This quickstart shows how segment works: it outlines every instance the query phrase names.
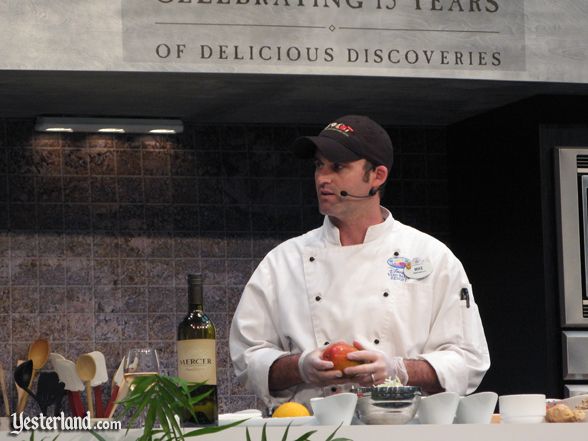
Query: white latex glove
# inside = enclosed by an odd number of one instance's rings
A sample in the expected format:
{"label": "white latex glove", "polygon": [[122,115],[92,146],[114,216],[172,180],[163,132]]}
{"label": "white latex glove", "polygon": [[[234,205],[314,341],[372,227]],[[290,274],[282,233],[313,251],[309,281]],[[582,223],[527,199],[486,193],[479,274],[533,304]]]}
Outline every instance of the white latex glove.
{"label": "white latex glove", "polygon": [[343,375],[341,371],[333,369],[334,365],[331,361],[321,359],[321,355],[325,349],[308,350],[302,353],[298,361],[298,366],[301,378],[306,383],[321,387],[348,382],[348,381],[342,379]]}
{"label": "white latex glove", "polygon": [[355,341],[354,346],[360,350],[349,353],[347,358],[359,361],[363,364],[345,369],[344,373],[348,376],[353,376],[353,382],[356,382],[363,386],[367,387],[383,383],[388,378],[398,378],[404,386],[408,383],[408,374],[402,357],[390,356],[379,350],[366,350],[360,343]]}

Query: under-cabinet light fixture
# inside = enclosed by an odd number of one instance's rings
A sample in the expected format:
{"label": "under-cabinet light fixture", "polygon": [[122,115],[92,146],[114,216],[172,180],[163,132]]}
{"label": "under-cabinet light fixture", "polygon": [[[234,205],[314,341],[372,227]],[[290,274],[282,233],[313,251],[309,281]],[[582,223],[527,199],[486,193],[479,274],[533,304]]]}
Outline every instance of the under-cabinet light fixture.
{"label": "under-cabinet light fixture", "polygon": [[181,120],[175,119],[131,118],[90,117],[36,117],[35,131],[44,132],[87,132],[114,133],[175,134],[183,132],[183,124]]}

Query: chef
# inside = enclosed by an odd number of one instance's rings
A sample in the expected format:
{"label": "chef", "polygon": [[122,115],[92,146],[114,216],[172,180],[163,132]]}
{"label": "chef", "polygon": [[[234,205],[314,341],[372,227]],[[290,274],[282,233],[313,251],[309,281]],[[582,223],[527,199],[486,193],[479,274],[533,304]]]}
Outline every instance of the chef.
{"label": "chef", "polygon": [[[316,136],[296,139],[292,148],[297,156],[314,160],[316,193],[320,212],[325,216],[321,227],[286,241],[268,253],[247,283],[233,318],[230,334],[230,351],[237,378],[271,408],[287,400],[308,403],[311,397],[328,395],[348,388],[351,383],[366,386],[381,384],[388,378],[397,378],[404,384],[421,386],[426,393],[452,391],[462,395],[472,393],[480,383],[490,364],[486,340],[471,286],[461,263],[444,244],[432,237],[398,221],[379,202],[393,162],[393,150],[390,138],[382,127],[366,116],[347,115],[329,124]],[[326,347],[342,340],[360,349],[347,357],[362,363],[341,371],[333,369],[333,363],[320,358]]]}

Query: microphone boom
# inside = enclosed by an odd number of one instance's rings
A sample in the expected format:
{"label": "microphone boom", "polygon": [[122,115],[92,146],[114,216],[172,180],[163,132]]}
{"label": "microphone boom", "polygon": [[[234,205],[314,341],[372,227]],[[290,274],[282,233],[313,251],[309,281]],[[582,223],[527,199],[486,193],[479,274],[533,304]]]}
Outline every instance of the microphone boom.
{"label": "microphone boom", "polygon": [[377,189],[376,188],[372,188],[367,195],[360,196],[356,195],[349,194],[347,191],[343,190],[339,194],[343,197],[347,197],[361,199],[369,198],[373,196],[377,193]]}

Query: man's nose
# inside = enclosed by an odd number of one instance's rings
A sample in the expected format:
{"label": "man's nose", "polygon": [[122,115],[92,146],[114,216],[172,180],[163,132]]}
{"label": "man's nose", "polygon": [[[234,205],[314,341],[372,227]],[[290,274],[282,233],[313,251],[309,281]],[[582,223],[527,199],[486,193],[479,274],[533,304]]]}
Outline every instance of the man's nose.
{"label": "man's nose", "polygon": [[329,183],[331,180],[331,174],[321,169],[318,169],[315,174],[315,179],[318,184]]}
{"label": "man's nose", "polygon": [[315,168],[315,175],[317,179],[330,179],[330,178],[332,174],[330,170],[326,167]]}

